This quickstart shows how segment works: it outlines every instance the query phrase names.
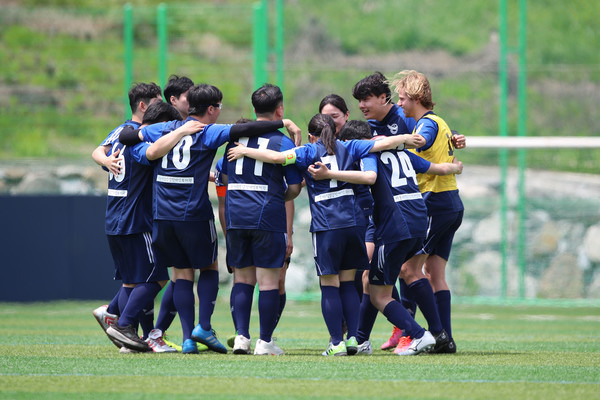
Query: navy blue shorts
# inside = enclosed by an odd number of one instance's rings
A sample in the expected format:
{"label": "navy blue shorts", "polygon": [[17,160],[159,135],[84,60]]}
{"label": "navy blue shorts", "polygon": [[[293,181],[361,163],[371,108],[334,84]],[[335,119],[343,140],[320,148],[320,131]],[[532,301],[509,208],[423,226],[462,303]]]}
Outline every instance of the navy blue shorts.
{"label": "navy blue shorts", "polygon": [[200,269],[210,266],[217,259],[218,251],[218,245],[216,229],[213,220],[205,221],[179,221],[155,220],[153,226],[152,242],[154,246],[156,263],[159,267],[191,268]]}
{"label": "navy blue shorts", "polygon": [[232,267],[237,268],[243,268],[251,266],[262,268],[282,268],[284,263],[287,243],[287,234],[282,232],[277,232],[260,230],[240,229],[231,229],[227,231],[226,242],[227,246],[227,264]]}
{"label": "navy blue shorts", "polygon": [[135,284],[147,282],[154,282],[169,279],[168,271],[164,269],[155,267],[154,259],[154,255],[151,242],[151,236],[149,232],[126,235],[107,235],[109,247],[115,264],[115,280],[121,280],[126,284]]}
{"label": "navy blue shorts", "polygon": [[424,242],[423,247],[418,254],[436,255],[448,261],[455,233],[461,225],[464,211],[462,211],[452,213],[428,216],[428,229],[427,236]]}
{"label": "navy blue shorts", "polygon": [[318,276],[335,274],[339,274],[339,270],[364,269],[368,263],[368,259],[364,239],[364,227],[357,226],[326,231],[313,232],[312,236],[313,242],[313,254],[315,261]]}
{"label": "navy blue shorts", "polygon": [[403,264],[417,253],[422,248],[423,238],[414,238],[377,246],[374,252],[369,273],[369,282],[373,285],[394,285],[398,279]]}

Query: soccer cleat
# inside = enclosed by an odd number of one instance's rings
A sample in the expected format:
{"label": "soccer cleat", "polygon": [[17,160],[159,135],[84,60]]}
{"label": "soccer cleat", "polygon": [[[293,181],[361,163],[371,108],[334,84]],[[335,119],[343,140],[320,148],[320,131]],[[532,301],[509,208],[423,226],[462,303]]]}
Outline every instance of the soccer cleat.
{"label": "soccer cleat", "polygon": [[346,356],[347,352],[346,345],[344,341],[341,341],[338,345],[334,345],[330,342],[327,348],[322,354],[322,355],[327,356]]}
{"label": "soccer cleat", "polygon": [[353,335],[352,337],[348,338],[345,343],[348,356],[349,355],[354,355],[357,353],[358,349],[358,344],[356,339]]}
{"label": "soccer cleat", "polygon": [[201,343],[207,346],[211,350],[220,353],[227,354],[227,349],[219,341],[214,330],[207,331],[202,328],[199,323],[192,332],[191,337],[195,341]]}
{"label": "soccer cleat", "polygon": [[146,342],[153,352],[159,353],[168,352],[178,352],[175,348],[171,347],[164,342],[163,338],[163,334],[161,330],[157,329],[153,329],[149,334]]}
{"label": "soccer cleat", "polygon": [[451,354],[456,353],[457,350],[456,345],[453,339],[454,338],[449,338],[449,340],[445,345],[440,347],[441,348],[437,348],[437,343],[435,348],[431,352],[431,353],[442,354]]}
{"label": "soccer cleat", "polygon": [[147,343],[138,336],[135,330],[132,325],[128,325],[122,328],[117,322],[108,328],[106,332],[109,336],[123,343],[124,346],[133,350],[144,352],[151,350]]}
{"label": "soccer cleat", "polygon": [[264,341],[260,339],[258,339],[255,346],[254,355],[273,355],[277,356],[284,355],[284,351],[275,344],[273,339],[269,342]]}
{"label": "soccer cleat", "polygon": [[423,352],[427,352],[435,346],[436,341],[432,334],[428,331],[425,331],[424,335],[420,338],[416,338],[412,340],[410,346],[404,352],[395,353],[401,356],[406,356],[417,355]]}
{"label": "soccer cleat", "polygon": [[139,353],[138,351],[128,348],[124,346],[120,348],[119,353],[122,354],[128,354]]}
{"label": "soccer cleat", "polygon": [[[118,321],[118,316],[114,314],[107,313],[108,305],[103,305],[93,310],[93,315],[102,328],[105,333],[110,326]],[[108,337],[111,341],[116,347],[120,348],[125,347],[123,343],[109,336]]]}
{"label": "soccer cleat", "polygon": [[373,351],[370,341],[369,342],[368,340],[358,345],[356,355],[372,355]]}
{"label": "soccer cleat", "polygon": [[389,350],[393,349],[397,346],[401,336],[402,336],[402,330],[394,326],[392,334],[390,338],[386,342],[381,345],[381,350]]}
{"label": "soccer cleat", "polygon": [[233,349],[233,353],[236,354],[251,354],[251,343],[250,339],[245,337],[242,335],[237,335],[235,338]]}
{"label": "soccer cleat", "polygon": [[182,346],[182,350],[181,353],[184,354],[198,354],[199,352],[197,345],[197,343],[191,339],[187,339],[183,342]]}
{"label": "soccer cleat", "polygon": [[[175,349],[179,352],[182,352],[182,346],[177,344],[176,343],[169,340],[167,335],[165,331],[163,334],[163,341],[169,346]],[[204,349],[207,350],[207,349],[208,348]]]}
{"label": "soccer cleat", "polygon": [[438,350],[447,346],[450,341],[450,339],[448,335],[445,330],[442,330],[441,332],[434,336],[436,340],[436,343],[434,347],[429,351],[432,353],[438,353]]}
{"label": "soccer cleat", "polygon": [[393,352],[397,354],[405,351],[409,348],[412,341],[411,337],[409,336],[401,336],[396,347]]}

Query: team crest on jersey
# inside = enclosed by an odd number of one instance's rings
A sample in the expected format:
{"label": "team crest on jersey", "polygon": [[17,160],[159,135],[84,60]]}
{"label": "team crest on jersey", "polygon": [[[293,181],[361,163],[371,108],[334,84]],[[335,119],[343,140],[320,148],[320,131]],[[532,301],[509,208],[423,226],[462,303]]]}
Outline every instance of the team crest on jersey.
{"label": "team crest on jersey", "polygon": [[396,124],[391,124],[393,125],[388,125],[387,127],[392,135],[396,135],[398,131],[398,125]]}

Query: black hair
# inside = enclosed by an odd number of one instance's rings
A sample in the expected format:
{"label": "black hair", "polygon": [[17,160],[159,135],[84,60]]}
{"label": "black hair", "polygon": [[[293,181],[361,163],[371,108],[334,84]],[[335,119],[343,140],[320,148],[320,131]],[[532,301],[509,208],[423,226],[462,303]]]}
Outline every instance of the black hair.
{"label": "black hair", "polygon": [[391,102],[391,91],[386,77],[380,72],[376,71],[376,72],[358,81],[353,88],[353,97],[357,100],[363,100],[372,95],[378,97],[382,94],[386,94],[386,101]]}
{"label": "black hair", "polygon": [[137,83],[133,85],[128,94],[130,107],[132,112],[135,113],[139,105],[142,101],[149,104],[152,99],[157,97],[162,96],[161,89],[157,84],[153,83]]}
{"label": "black hair", "polygon": [[344,99],[340,96],[336,94],[331,94],[324,97],[321,101],[319,107],[319,112],[321,113],[324,107],[329,104],[337,108],[345,114],[348,114],[349,112],[347,105]]}
{"label": "black hair", "polygon": [[215,107],[222,101],[223,95],[221,91],[215,86],[207,84],[198,84],[189,89],[187,97],[189,105],[189,115],[196,115],[201,116],[205,115],[208,108],[211,105]]}
{"label": "black hair", "polygon": [[170,104],[163,101],[153,103],[148,107],[143,117],[142,124],[152,124],[162,122],[177,120],[183,120],[180,114],[176,108]]}
{"label": "black hair", "polygon": [[363,121],[355,120],[349,120],[342,128],[339,133],[338,138],[343,141],[350,140],[371,139],[373,136],[370,128],[367,122]]}
{"label": "black hair", "polygon": [[254,120],[243,117],[241,117],[234,123],[237,124],[242,124],[252,122],[254,122]]}
{"label": "black hair", "polygon": [[184,93],[190,89],[194,85],[193,81],[189,78],[184,76],[180,77],[176,75],[170,75],[168,82],[164,89],[164,97],[167,102],[171,105],[170,97],[174,96],[178,98]]}
{"label": "black hair", "polygon": [[332,117],[328,115],[324,114],[317,114],[312,117],[308,125],[308,130],[311,135],[319,137],[325,146],[327,150],[328,154],[336,154],[336,139],[335,135],[336,129],[335,124]]}
{"label": "black hair", "polygon": [[252,103],[256,114],[259,115],[273,113],[283,102],[283,95],[279,87],[271,84],[265,84],[252,93]]}

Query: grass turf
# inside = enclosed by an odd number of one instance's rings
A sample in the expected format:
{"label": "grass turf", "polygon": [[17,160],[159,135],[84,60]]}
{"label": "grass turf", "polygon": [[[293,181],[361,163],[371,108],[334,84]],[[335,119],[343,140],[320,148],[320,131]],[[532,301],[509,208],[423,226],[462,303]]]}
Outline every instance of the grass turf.
{"label": "grass turf", "polygon": [[[196,355],[168,354],[121,354],[108,340],[90,313],[98,302],[2,303],[0,309],[0,399],[189,399],[208,395],[211,399],[232,398],[375,398],[452,399],[600,399],[600,316],[597,308],[524,306],[456,305],[453,310],[453,327],[458,353],[454,355],[422,355],[415,357],[400,357],[376,349],[392,332],[389,324],[380,314],[371,337],[375,350],[371,357],[322,357],[328,338],[318,302],[304,301],[289,301],[276,333],[278,343],[287,353],[282,357],[266,357],[223,355],[207,352]],[[226,298],[219,298],[212,324],[223,342],[233,331]],[[251,325],[251,335],[258,338],[258,319],[255,303]],[[169,332],[172,340],[180,340],[180,326],[177,319]]]}

